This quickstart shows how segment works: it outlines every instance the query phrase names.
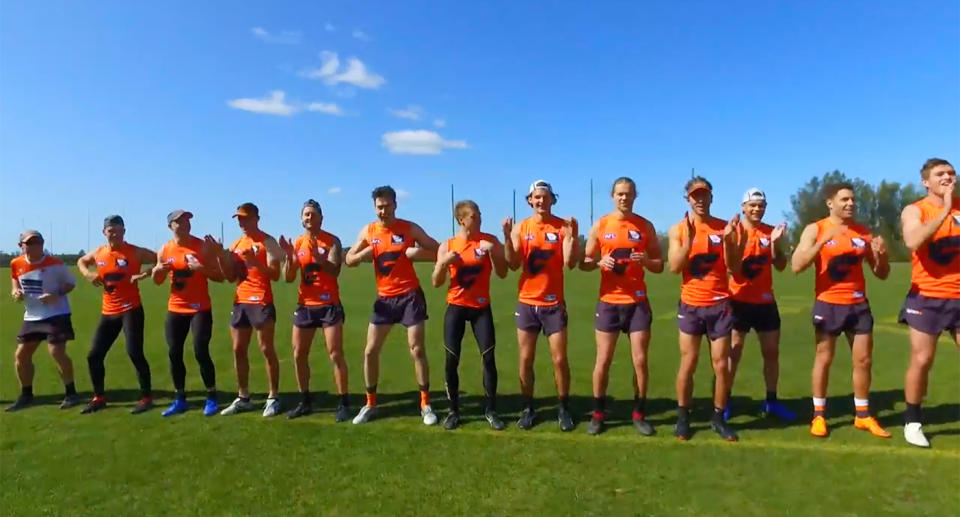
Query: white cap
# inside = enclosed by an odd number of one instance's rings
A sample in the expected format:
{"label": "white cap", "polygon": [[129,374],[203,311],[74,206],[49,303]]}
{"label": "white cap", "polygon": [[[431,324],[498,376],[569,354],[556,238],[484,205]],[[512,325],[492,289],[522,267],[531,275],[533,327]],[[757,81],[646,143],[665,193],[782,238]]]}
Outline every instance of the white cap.
{"label": "white cap", "polygon": [[531,184],[528,191],[528,197],[532,195],[536,189],[546,189],[552,196],[555,203],[558,198],[557,194],[554,192],[550,183],[542,179],[538,179]]}
{"label": "white cap", "polygon": [[760,201],[766,203],[766,197],[763,191],[758,188],[749,188],[743,195],[742,203],[747,203],[753,201]]}

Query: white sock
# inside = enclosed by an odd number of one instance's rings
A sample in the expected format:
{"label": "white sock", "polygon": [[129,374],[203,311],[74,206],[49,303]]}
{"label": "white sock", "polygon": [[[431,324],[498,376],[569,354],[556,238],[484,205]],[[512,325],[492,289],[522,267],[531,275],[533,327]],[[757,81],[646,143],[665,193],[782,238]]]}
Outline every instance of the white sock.
{"label": "white sock", "polygon": [[814,407],[825,407],[827,399],[823,398],[814,397],[812,398],[813,402]]}

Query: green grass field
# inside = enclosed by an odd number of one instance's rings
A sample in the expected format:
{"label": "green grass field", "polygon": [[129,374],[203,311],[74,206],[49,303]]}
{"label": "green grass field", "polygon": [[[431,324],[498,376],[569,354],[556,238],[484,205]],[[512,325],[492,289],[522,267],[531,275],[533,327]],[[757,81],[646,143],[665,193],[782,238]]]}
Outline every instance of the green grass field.
{"label": "green grass field", "polygon": [[[960,357],[952,341],[942,337],[924,414],[933,449],[917,450],[902,440],[903,376],[908,356],[907,333],[895,321],[908,281],[908,267],[897,264],[887,282],[872,281],[869,290],[876,321],[872,408],[895,437],[885,441],[853,428],[849,352],[842,346],[833,365],[828,410],[832,435],[823,441],[808,436],[809,377],[813,354],[809,309],[812,298],[812,276],[779,274],[775,278],[783,324],[780,395],[802,418],[789,426],[756,417],[764,393],[759,352],[750,338],[733,398],[741,442],[725,443],[707,429],[711,375],[706,353],[702,354],[695,393],[696,434],[690,442],[680,443],[671,436],[675,403],[674,380],[678,359],[675,318],[679,280],[671,274],[653,275],[649,281],[655,316],[648,412],[659,433],[650,439],[635,434],[628,421],[631,398],[629,353],[623,339],[611,372],[612,427],[600,437],[587,436],[583,425],[591,404],[591,376],[594,354],[592,322],[599,275],[572,271],[567,278],[573,408],[581,423],[573,433],[560,433],[555,422],[552,368],[542,340],[537,366],[541,421],[533,431],[521,432],[513,424],[518,412],[515,333],[512,318],[516,277],[493,283],[493,307],[497,318],[500,410],[512,424],[502,433],[491,431],[478,413],[482,393],[479,359],[471,336],[466,339],[461,369],[467,425],[453,432],[420,424],[412,365],[399,327],[389,338],[382,357],[381,418],[366,426],[333,423],[332,375],[318,337],[311,360],[320,413],[294,421],[262,418],[258,413],[205,419],[199,411],[202,384],[191,353],[186,353],[192,411],[166,420],[157,409],[137,417],[127,414],[138,395],[135,375],[119,340],[106,360],[110,408],[90,416],[55,407],[63,391],[52,362],[43,349],[37,353],[35,389],[43,404],[16,414],[0,414],[0,509],[4,515],[79,514],[118,515],[357,514],[517,514],[782,515],[956,515],[960,506]],[[362,404],[362,347],[375,286],[369,264],[341,275],[347,319],[345,343],[354,411]],[[162,328],[168,285],[142,287],[147,318],[146,347],[160,404],[165,405],[172,389]],[[90,385],[85,358],[99,313],[99,290],[83,283],[71,296],[77,339],[69,345],[82,395],[88,398]],[[0,398],[6,403],[19,393],[11,359],[23,309],[9,300],[9,271],[2,270],[0,286]],[[228,332],[231,286],[214,284],[214,354],[222,403],[230,401],[235,387]],[[290,319],[296,299],[295,284],[276,288],[279,319],[277,338],[286,407],[297,400],[290,340]],[[444,414],[442,330],[444,291],[425,287],[431,310],[427,336],[435,410]],[[262,359],[254,346],[251,350],[251,387],[261,405],[266,385]],[[428,278],[428,265],[420,265],[421,280]]]}

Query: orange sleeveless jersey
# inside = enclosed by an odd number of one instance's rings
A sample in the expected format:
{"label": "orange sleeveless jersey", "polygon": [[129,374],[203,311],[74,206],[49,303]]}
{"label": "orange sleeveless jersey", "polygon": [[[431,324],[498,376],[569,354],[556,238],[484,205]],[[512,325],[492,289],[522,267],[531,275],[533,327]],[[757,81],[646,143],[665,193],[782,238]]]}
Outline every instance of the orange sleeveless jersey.
{"label": "orange sleeveless jersey", "polygon": [[327,256],[330,252],[335,242],[334,236],[321,230],[316,240],[312,243],[309,235],[301,235],[294,241],[293,245],[296,255],[297,263],[301,269],[301,281],[299,287],[298,304],[308,306],[318,306],[336,304],[340,302],[337,278],[323,271],[320,265],[320,261],[328,260]]}
{"label": "orange sleeveless jersey", "polygon": [[168,311],[176,313],[194,313],[211,309],[211,305],[206,276],[201,272],[189,270],[188,261],[194,261],[203,262],[202,248],[203,242],[201,238],[191,237],[186,247],[178,245],[175,240],[168,241],[160,250],[160,260],[170,265],[171,269],[169,276],[171,284],[170,294],[168,302]]}
{"label": "orange sleeveless jersey", "polygon": [[421,287],[413,267],[413,263],[405,254],[407,249],[414,246],[415,242],[410,234],[411,222],[397,218],[391,227],[387,227],[378,222],[370,223],[366,229],[366,238],[373,250],[373,258],[377,287],[378,297],[393,297],[402,295]]}
{"label": "orange sleeveless jersey", "polygon": [[[911,290],[929,298],[954,299],[960,298],[960,197],[954,197],[950,214],[936,231],[933,236],[916,251],[912,253]],[[913,204],[921,210],[921,222],[925,223],[934,218],[943,209],[923,199]]]}
{"label": "orange sleeveless jersey", "polygon": [[[694,237],[688,257],[688,263],[682,273],[681,302],[693,306],[710,306],[730,297],[727,272],[723,248],[723,231],[727,222],[717,218],[712,218],[705,222],[696,223]],[[680,240],[686,239],[688,230],[686,221],[680,223]]]}
{"label": "orange sleeveless jersey", "polygon": [[103,284],[102,307],[102,314],[107,315],[120,314],[141,305],[140,295],[138,285],[130,280],[132,276],[140,273],[141,263],[138,257],[136,247],[125,242],[116,250],[111,249],[109,245],[104,245],[98,248],[94,256],[97,268],[97,275]]}
{"label": "orange sleeveless jersey", "polygon": [[523,262],[521,275],[519,281],[519,301],[528,305],[541,306],[552,306],[564,302],[563,270],[564,264],[562,246],[564,220],[552,215],[542,222],[538,222],[535,216],[523,220],[519,226],[520,246],[519,252]]}
{"label": "orange sleeveless jersey", "polygon": [[729,284],[733,299],[742,302],[756,304],[765,304],[774,302],[772,283],[772,264],[774,252],[771,236],[774,227],[760,222],[755,228],[747,230],[747,241],[745,246],[740,270],[731,275]]}
{"label": "orange sleeveless jersey", "polygon": [[[272,303],[273,299],[272,294],[271,282],[266,270],[268,260],[265,244],[266,234],[261,232],[256,236],[242,236],[234,242],[230,249],[234,256],[237,276],[240,280],[237,286],[234,299],[234,303],[265,305]],[[242,253],[248,249],[252,249],[254,257],[254,266],[248,267],[243,260]]]}
{"label": "orange sleeveless jersey", "polygon": [[657,236],[650,234],[646,219],[635,214],[629,214],[622,220],[611,214],[601,218],[598,223],[596,238],[599,245],[601,257],[609,255],[617,262],[613,270],[601,269],[600,301],[611,304],[631,304],[646,300],[647,296],[644,277],[645,273],[642,266],[630,260],[631,253],[644,251],[648,242]]}
{"label": "orange sleeveless jersey", "polygon": [[482,233],[472,238],[467,239],[460,235],[447,240],[448,251],[459,253],[461,261],[449,266],[450,278],[450,283],[447,295],[447,302],[452,305],[476,308],[484,308],[490,304],[489,288],[492,269],[492,260],[486,251],[479,248],[480,240],[486,240],[492,243],[497,239],[491,235]]}
{"label": "orange sleeveless jersey", "polygon": [[[837,305],[851,305],[866,302],[866,285],[862,264],[871,242],[871,233],[865,226],[854,223],[849,225],[846,231],[838,237],[826,243],[821,249],[815,261],[816,280],[815,287],[817,300]],[[818,230],[817,239],[826,231],[835,225],[828,217],[816,222]]]}

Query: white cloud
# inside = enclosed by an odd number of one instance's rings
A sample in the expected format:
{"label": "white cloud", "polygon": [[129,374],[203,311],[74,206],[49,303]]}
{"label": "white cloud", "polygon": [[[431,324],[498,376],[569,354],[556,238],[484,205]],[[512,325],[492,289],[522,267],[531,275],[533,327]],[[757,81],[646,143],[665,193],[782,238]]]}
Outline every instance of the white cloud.
{"label": "white cloud", "polygon": [[296,44],[300,43],[302,34],[298,31],[281,31],[277,33],[272,33],[260,27],[255,27],[251,29],[251,33],[257,38],[267,43],[284,44]]}
{"label": "white cloud", "polygon": [[313,112],[318,112],[330,115],[339,116],[343,116],[343,111],[337,104],[333,103],[328,103],[314,102],[307,105],[307,110]]}
{"label": "white cloud", "polygon": [[336,194],[340,194],[342,191],[341,187],[332,187],[327,190],[328,195],[329,194],[336,195]]}
{"label": "white cloud", "polygon": [[411,120],[418,120],[421,116],[423,111],[421,107],[414,105],[409,105],[404,109],[387,109],[391,114],[396,117]]}
{"label": "white cloud", "polygon": [[372,38],[367,34],[359,29],[354,29],[351,35],[356,39],[366,42],[370,42]]}
{"label": "white cloud", "polygon": [[259,99],[251,98],[240,98],[227,101],[228,105],[233,108],[256,113],[283,116],[289,116],[297,111],[297,107],[285,101],[285,93],[281,90],[275,90],[270,93],[269,97]]}
{"label": "white cloud", "polygon": [[398,198],[403,199],[410,198],[411,196],[410,192],[399,188],[395,191]]}
{"label": "white cloud", "polygon": [[328,32],[333,32],[337,29],[336,28],[332,23],[328,22],[326,22],[324,26],[324,29]]}
{"label": "white cloud", "polygon": [[434,126],[440,128],[442,128],[446,126],[446,121],[447,120],[438,118],[433,121]]}
{"label": "white cloud", "polygon": [[345,66],[343,68],[336,52],[324,51],[320,53],[321,63],[320,68],[309,69],[302,72],[306,77],[314,79],[321,79],[330,85],[347,84],[361,88],[370,89],[376,89],[383,85],[386,81],[383,77],[368,70],[365,64],[360,60],[354,57],[348,58]]}
{"label": "white cloud", "polygon": [[395,132],[389,132],[382,135],[381,144],[393,154],[426,154],[433,155],[442,153],[444,149],[465,149],[469,147],[464,140],[445,140],[436,132],[425,130],[404,130]]}

